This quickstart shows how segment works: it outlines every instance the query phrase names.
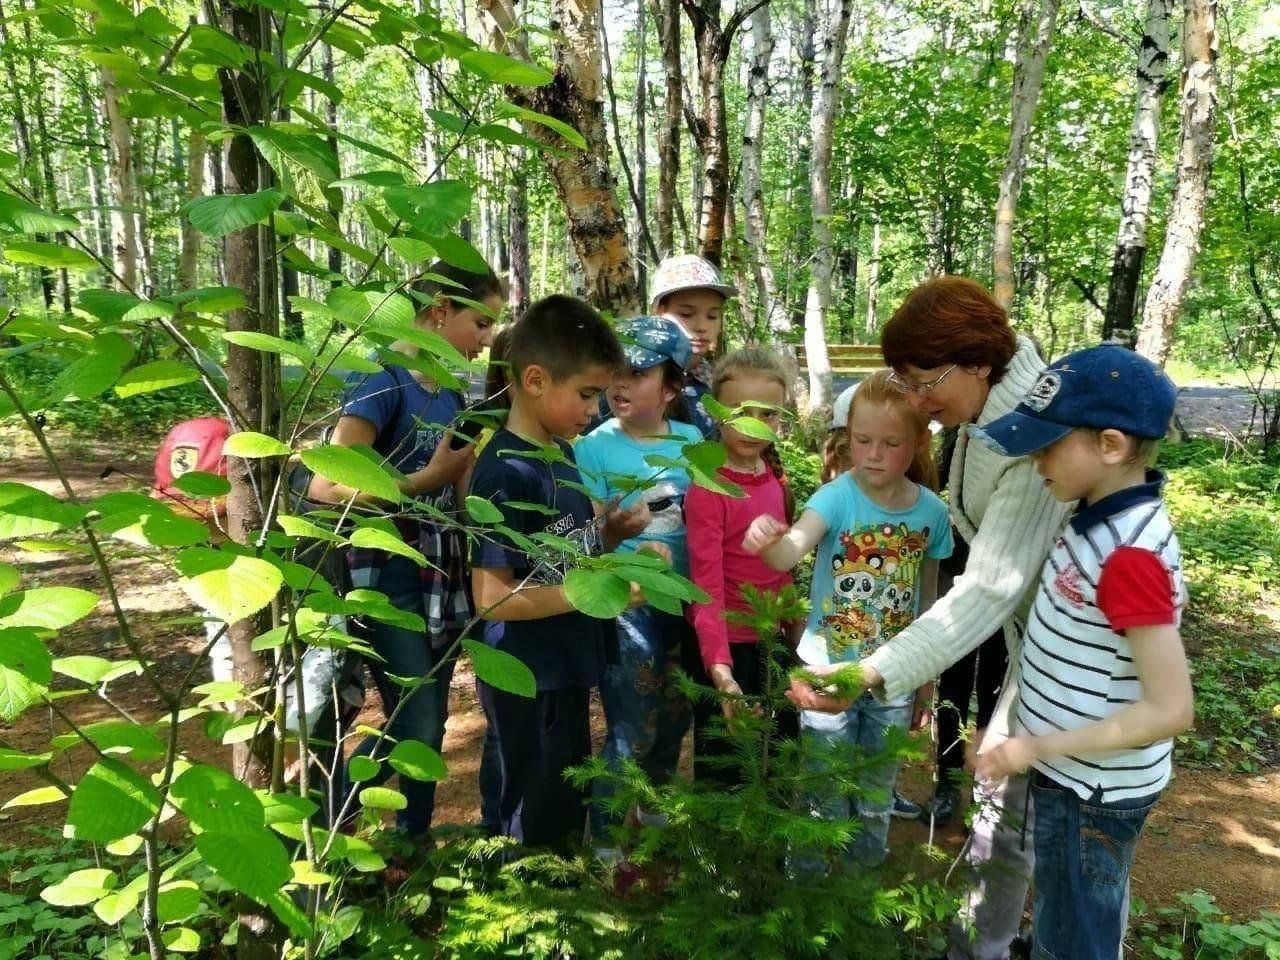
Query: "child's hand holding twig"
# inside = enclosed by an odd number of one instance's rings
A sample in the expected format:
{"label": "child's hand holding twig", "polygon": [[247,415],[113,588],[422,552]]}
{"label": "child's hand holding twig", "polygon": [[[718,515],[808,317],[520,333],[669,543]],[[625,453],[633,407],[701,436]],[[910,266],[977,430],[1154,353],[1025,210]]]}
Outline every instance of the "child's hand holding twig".
{"label": "child's hand holding twig", "polygon": [[790,526],[768,514],[762,514],[754,519],[743,538],[743,548],[748,554],[759,555],[778,542],[790,531]]}

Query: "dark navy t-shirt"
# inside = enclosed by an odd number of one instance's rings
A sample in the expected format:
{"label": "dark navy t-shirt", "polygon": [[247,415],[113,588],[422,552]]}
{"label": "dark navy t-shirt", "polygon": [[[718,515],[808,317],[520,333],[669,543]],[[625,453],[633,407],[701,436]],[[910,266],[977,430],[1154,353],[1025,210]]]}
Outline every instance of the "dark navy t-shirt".
{"label": "dark navy t-shirt", "polygon": [[[505,525],[524,536],[545,533],[570,540],[581,552],[595,556],[602,552],[602,541],[589,496],[569,484],[581,484],[581,477],[568,444],[557,440],[568,461],[549,464],[524,454],[538,455],[540,447],[503,428],[488,441],[475,466],[470,493],[501,508]],[[597,686],[601,680],[608,652],[616,645],[615,621],[598,619],[574,611],[537,620],[513,621],[485,621],[484,641],[520,659],[533,671],[539,691]],[[533,559],[509,539],[478,539],[471,550],[473,567],[511,568],[518,583],[527,577],[530,584],[561,584],[567,569],[566,557],[547,547],[554,560]],[[555,515],[520,507],[520,503],[545,505],[553,509]]]}
{"label": "dark navy t-shirt", "polygon": [[[424,468],[432,457],[444,431],[454,420],[465,405],[462,395],[456,391],[444,388],[428,389],[402,367],[388,366],[376,374],[354,373],[347,378],[340,415],[360,417],[375,426],[376,436],[371,447],[391,465],[406,475]],[[452,513],[456,508],[453,484],[447,484],[433,493],[422,495],[419,499],[446,513]],[[399,521],[397,525],[408,542],[417,546],[418,528],[417,522]]]}

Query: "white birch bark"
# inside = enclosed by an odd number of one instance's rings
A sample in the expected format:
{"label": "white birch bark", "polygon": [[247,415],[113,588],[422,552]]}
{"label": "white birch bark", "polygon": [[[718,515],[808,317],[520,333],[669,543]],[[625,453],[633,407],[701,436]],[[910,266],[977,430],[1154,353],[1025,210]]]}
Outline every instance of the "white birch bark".
{"label": "white birch bark", "polygon": [[1161,99],[1168,84],[1167,75],[1172,0],[1148,0],[1145,24],[1137,55],[1137,81],[1134,116],[1130,132],[1126,176],[1117,241],[1110,278],[1103,332],[1104,338],[1117,337],[1132,342],[1137,293],[1147,249],[1146,237],[1157,155]]}
{"label": "white birch bark", "polygon": [[114,201],[111,212],[113,261],[115,272],[129,289],[136,290],[138,285],[138,240],[135,213],[137,205],[132,140],[129,122],[120,109],[119,93],[113,70],[101,66],[100,71],[103,84],[103,94],[110,133],[109,170]]}
{"label": "white birch bark", "polygon": [[1137,351],[1162,365],[1168,358],[1172,334],[1185,297],[1198,251],[1206,204],[1217,108],[1217,73],[1216,0],[1184,0],[1183,59],[1180,89],[1182,108],[1181,128],[1174,195],[1167,222],[1164,245],[1147,297],[1137,344]]}
{"label": "white birch bark", "polygon": [[835,0],[835,5],[826,11],[821,38],[821,67],[820,80],[814,95],[810,120],[811,148],[810,171],[813,255],[806,301],[804,341],[809,375],[809,409],[830,405],[832,398],[832,372],[826,343],[825,320],[831,301],[831,279],[834,268],[833,239],[831,225],[830,171],[835,115],[839,102],[840,78],[854,0]]}
{"label": "white birch bark", "polygon": [[747,74],[747,117],[741,148],[741,170],[742,200],[745,210],[744,229],[752,273],[756,288],[760,322],[772,332],[780,333],[789,330],[787,319],[778,302],[777,283],[766,245],[766,217],[762,183],[762,160],[767,102],[770,88],[769,70],[775,43],[772,29],[771,6],[766,4],[752,14],[752,52]]}
{"label": "white birch bark", "polygon": [[1024,174],[1027,143],[1038,103],[1048,53],[1052,42],[1060,0],[1024,0],[1020,13],[1013,85],[1009,149],[999,183],[993,243],[994,298],[1007,310],[1012,307],[1015,293],[1013,258],[1013,231],[1017,204]]}

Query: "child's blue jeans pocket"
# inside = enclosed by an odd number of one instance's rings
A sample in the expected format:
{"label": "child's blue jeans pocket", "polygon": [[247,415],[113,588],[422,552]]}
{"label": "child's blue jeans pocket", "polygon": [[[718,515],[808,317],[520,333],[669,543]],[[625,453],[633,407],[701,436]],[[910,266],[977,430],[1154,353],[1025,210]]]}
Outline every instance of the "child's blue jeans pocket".
{"label": "child's blue jeans pocket", "polygon": [[[1086,876],[1091,882],[1113,885],[1123,884],[1127,881],[1138,839],[1146,819],[1155,802],[1155,797],[1145,797],[1132,801],[1122,801],[1116,805],[1098,806],[1081,803],[1079,809],[1079,838],[1081,862]],[[1133,807],[1122,805],[1130,802],[1141,804]]]}

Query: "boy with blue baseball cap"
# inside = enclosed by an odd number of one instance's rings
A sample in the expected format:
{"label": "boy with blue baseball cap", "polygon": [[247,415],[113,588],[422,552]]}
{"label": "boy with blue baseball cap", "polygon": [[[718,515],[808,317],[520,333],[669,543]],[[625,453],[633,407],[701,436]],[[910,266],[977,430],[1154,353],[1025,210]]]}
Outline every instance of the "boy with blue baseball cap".
{"label": "boy with blue baseball cap", "polygon": [[1186,601],[1178,543],[1159,492],[1164,477],[1147,466],[1173,415],[1175,387],[1158,367],[1124,347],[1106,344],[1067,355],[1046,369],[1016,409],[974,433],[1010,457],[1031,456],[1057,500],[1080,503],[1046,561],[1019,657],[1016,723],[1013,737],[980,752],[975,775],[989,781],[1031,769],[1035,858],[1032,956],[1069,960],[1116,960],[1127,920],[1129,870],[1142,825],[1171,775],[1172,738],[1193,723],[1192,691],[1178,624]]}

